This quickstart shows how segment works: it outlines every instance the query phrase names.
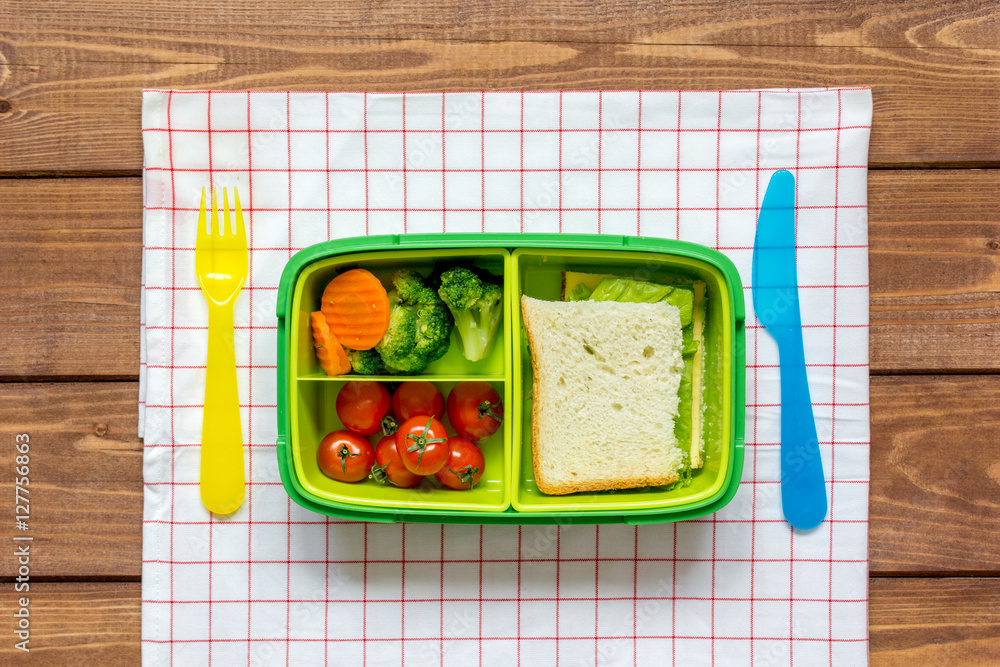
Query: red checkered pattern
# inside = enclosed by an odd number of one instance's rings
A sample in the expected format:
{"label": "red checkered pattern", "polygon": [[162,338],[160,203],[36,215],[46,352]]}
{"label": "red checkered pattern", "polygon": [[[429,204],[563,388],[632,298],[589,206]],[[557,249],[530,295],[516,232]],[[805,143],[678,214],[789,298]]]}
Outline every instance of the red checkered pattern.
{"label": "red checkered pattern", "polygon": [[[144,439],[143,660],[148,664],[662,665],[670,664],[851,665],[867,663],[867,548],[869,449],[866,167],[872,108],[870,89],[793,91],[616,92],[515,92],[399,94],[196,91],[146,91],[143,101],[145,189],[140,426]],[[806,356],[830,503],[829,519],[812,532],[794,532],[782,520],[779,489],[779,379],[775,344],[754,319],[748,292],[746,465],[740,490],[730,505],[715,515],[684,523],[642,526],[501,527],[367,524],[331,520],[293,505],[281,486],[276,464],[275,299],[281,268],[296,250],[330,238],[404,232],[587,232],[680,238],[718,248],[734,260],[748,289],[756,213],[769,178],[775,169],[791,169],[797,181],[799,270]],[[199,192],[207,185],[240,188],[250,242],[250,278],[235,307],[236,343],[248,480],[246,500],[234,517],[214,518],[201,505],[197,486],[207,313],[193,267]]]}

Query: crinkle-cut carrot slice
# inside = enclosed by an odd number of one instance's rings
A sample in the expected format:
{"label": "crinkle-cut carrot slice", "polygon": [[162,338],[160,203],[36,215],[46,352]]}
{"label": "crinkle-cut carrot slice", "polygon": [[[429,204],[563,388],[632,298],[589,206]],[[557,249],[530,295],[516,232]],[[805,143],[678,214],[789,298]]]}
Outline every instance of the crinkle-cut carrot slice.
{"label": "crinkle-cut carrot slice", "polygon": [[390,311],[389,300],[385,289],[376,276],[364,269],[357,268],[347,271],[334,278],[327,286],[322,296],[321,308],[332,331],[344,347],[356,350],[369,350],[381,341],[388,327]]}
{"label": "crinkle-cut carrot slice", "polygon": [[334,333],[329,328],[325,315],[320,311],[315,311],[310,314],[311,325],[315,349],[322,368],[330,376],[336,376],[345,374],[351,371],[351,365],[346,352]]}

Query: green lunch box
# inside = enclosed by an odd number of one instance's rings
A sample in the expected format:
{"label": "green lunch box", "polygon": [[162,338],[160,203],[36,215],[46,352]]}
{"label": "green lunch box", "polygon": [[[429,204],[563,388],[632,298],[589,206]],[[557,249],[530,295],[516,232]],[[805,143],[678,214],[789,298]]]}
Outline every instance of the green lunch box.
{"label": "green lunch box", "polygon": [[[290,497],[305,508],[338,518],[370,521],[492,524],[655,523],[690,519],[717,511],[733,498],[741,478],[744,455],[745,363],[743,287],[733,263],[721,253],[698,244],[654,238],[573,234],[413,234],[345,238],[317,244],[295,254],[284,268],[277,295],[278,463],[282,482]],[[530,449],[532,370],[520,312],[520,295],[558,301],[565,270],[620,275],[665,282],[679,278],[705,281],[708,302],[705,330],[703,398],[704,467],[694,472],[690,485],[556,496],[541,495],[534,483]],[[468,362],[455,342],[447,354],[416,376],[327,376],[320,367],[313,345],[308,314],[319,309],[322,292],[333,277],[347,268],[364,267],[388,285],[393,271],[406,267],[428,274],[436,264],[471,263],[503,278],[505,314],[492,355],[478,362]],[[337,394],[346,382],[353,380],[432,380],[446,396],[454,385],[467,379],[491,382],[505,402],[502,428],[480,445],[486,459],[485,474],[472,490],[456,491],[424,483],[412,490],[380,485],[368,480],[353,484],[331,480],[319,470],[316,457],[319,442],[328,432],[343,428],[334,408]]]}

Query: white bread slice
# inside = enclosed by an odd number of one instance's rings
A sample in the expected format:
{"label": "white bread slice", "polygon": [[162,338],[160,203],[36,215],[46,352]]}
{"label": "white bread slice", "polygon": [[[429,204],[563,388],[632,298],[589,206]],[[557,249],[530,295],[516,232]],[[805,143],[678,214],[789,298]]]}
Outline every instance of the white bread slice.
{"label": "white bread slice", "polygon": [[682,332],[678,308],[667,303],[571,302],[542,301],[522,295],[522,314],[531,352],[533,374],[532,455],[535,482],[541,492],[551,495],[662,485],[678,481],[682,455],[673,432],[678,408],[678,390],[682,369]]}

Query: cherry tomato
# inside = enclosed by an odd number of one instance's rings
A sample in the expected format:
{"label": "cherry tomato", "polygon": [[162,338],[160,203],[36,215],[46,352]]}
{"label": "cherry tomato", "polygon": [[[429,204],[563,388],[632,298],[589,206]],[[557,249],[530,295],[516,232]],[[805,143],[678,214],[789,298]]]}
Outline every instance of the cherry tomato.
{"label": "cherry tomato", "polygon": [[481,450],[475,443],[463,438],[454,437],[449,439],[450,454],[445,466],[435,474],[436,478],[447,487],[458,490],[468,490],[478,483],[484,474],[485,460]]}
{"label": "cherry tomato", "polygon": [[449,456],[448,437],[444,426],[431,416],[419,415],[406,420],[399,428],[395,436],[397,449],[405,466],[410,472],[424,476],[434,474],[444,466]]}
{"label": "cherry tomato", "polygon": [[389,411],[391,399],[388,391],[382,384],[372,381],[350,381],[343,386],[338,394],[336,401],[336,410],[339,418],[346,428],[361,435],[372,435],[380,429],[382,420]]}
{"label": "cherry tomato", "polygon": [[371,478],[382,484],[389,484],[402,488],[412,488],[421,482],[423,477],[409,471],[404,465],[397,451],[395,435],[382,437],[375,449],[375,463],[371,469]]}
{"label": "cherry tomato", "polygon": [[322,472],[333,479],[346,482],[358,482],[366,477],[375,461],[375,453],[369,441],[360,435],[344,430],[338,430],[330,433],[321,440],[317,455],[318,464]]}
{"label": "cherry tomato", "polygon": [[445,417],[445,401],[441,392],[433,383],[425,381],[402,382],[396,390],[392,398],[393,413],[399,420],[404,421],[414,416],[423,415],[429,415],[440,421]]}
{"label": "cherry tomato", "polygon": [[466,381],[458,384],[451,391],[447,401],[447,413],[453,427],[459,436],[474,441],[480,441],[489,437],[497,431],[503,419],[503,406],[499,394],[487,381]]}

